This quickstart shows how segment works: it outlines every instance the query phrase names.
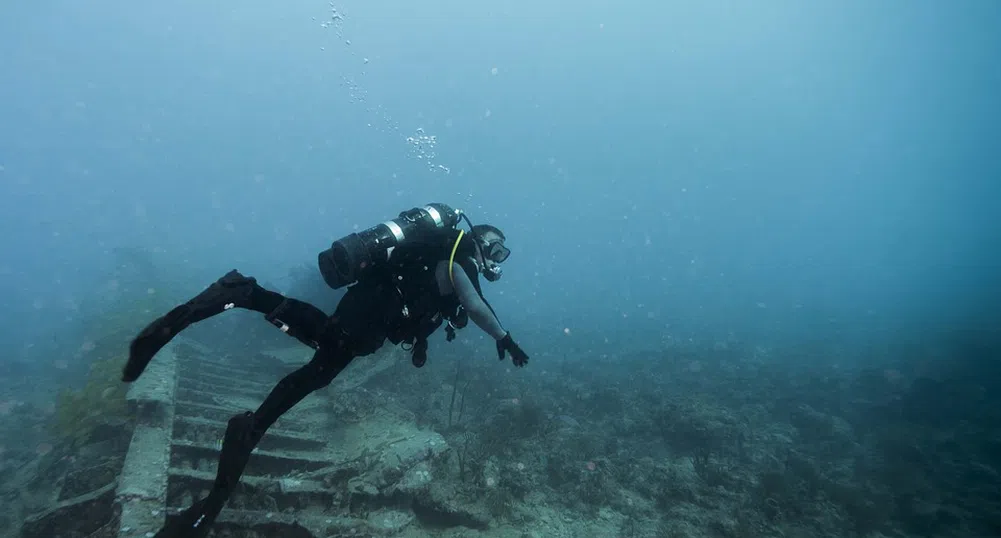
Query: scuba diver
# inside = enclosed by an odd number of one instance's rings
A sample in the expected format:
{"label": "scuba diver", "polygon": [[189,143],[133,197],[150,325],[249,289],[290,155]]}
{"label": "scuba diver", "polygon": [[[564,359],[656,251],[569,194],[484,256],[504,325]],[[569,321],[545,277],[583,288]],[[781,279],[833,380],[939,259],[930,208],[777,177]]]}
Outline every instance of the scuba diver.
{"label": "scuba diver", "polygon": [[[319,269],[326,283],[334,289],[349,286],[331,316],[312,305],[267,289],[234,270],[185,303],[150,324],[132,341],[121,379],[131,383],[138,378],[156,353],[184,328],[235,307],[259,312],[273,325],[316,351],[309,362],[279,381],[256,411],[238,414],[229,419],[222,444],[216,478],[209,495],[177,515],[169,515],[155,538],[204,538],[238,482],[255,447],[272,424],[310,393],[327,386],[355,358],[374,353],[388,340],[411,351],[413,366],[422,367],[427,359],[428,337],[445,323],[448,342],[470,319],[495,340],[500,361],[509,353],[515,366],[524,367],[530,359],[506,331],[481,292],[478,275],[492,282],[502,277],[501,265],[510,255],[503,232],[491,225],[473,225],[462,211],[437,202],[402,212],[399,217],[339,240],[318,255]],[[471,232],[457,228],[461,218],[466,220]]]}

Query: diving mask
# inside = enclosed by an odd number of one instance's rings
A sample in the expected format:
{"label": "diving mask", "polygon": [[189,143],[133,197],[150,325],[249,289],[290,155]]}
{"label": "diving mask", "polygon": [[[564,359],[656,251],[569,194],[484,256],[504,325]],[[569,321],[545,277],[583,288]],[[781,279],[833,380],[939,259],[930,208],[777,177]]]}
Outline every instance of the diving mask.
{"label": "diving mask", "polygon": [[510,250],[500,241],[489,243],[483,250],[483,257],[495,263],[503,263],[510,255]]}
{"label": "diving mask", "polygon": [[501,265],[510,255],[510,251],[503,243],[503,241],[492,241],[483,245],[480,250],[483,261],[482,273],[488,281],[494,282],[500,279],[503,271]]}

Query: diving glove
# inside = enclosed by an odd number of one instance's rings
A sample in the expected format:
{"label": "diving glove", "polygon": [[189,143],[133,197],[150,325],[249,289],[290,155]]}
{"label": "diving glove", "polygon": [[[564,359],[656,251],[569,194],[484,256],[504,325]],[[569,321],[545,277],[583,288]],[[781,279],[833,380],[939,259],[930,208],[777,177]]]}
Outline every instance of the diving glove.
{"label": "diving glove", "polygon": [[512,339],[510,332],[507,332],[504,337],[496,343],[499,360],[503,361],[505,357],[505,352],[510,353],[514,365],[518,367],[522,367],[526,365],[529,359],[528,355]]}

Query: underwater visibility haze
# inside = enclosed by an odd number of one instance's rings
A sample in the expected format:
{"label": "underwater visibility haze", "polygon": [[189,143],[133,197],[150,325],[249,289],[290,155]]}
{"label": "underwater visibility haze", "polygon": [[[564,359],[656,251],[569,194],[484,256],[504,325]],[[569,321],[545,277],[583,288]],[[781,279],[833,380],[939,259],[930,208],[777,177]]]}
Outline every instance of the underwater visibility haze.
{"label": "underwater visibility haze", "polygon": [[[9,3],[0,7],[0,505],[0,537],[410,537],[1001,537],[1001,320],[1001,4],[992,1],[542,2],[387,1]],[[384,296],[359,286],[332,289],[317,258],[336,241],[430,204],[462,210],[464,232],[447,243],[468,263],[457,280],[446,271],[400,296],[425,292],[470,312],[468,327],[430,334],[425,364],[408,345],[378,345],[355,358],[327,387],[319,373],[294,377],[333,337],[377,326],[383,317],[331,316],[339,302],[374,311]],[[250,416],[255,437],[236,485],[211,525],[171,525],[208,494],[227,465],[235,417]],[[129,376],[144,328],[182,303],[191,306],[155,345],[143,375]],[[272,392],[298,383],[321,385],[262,427]],[[233,269],[257,282],[228,280],[237,295],[197,295]],[[293,314],[285,297],[316,305]]]}

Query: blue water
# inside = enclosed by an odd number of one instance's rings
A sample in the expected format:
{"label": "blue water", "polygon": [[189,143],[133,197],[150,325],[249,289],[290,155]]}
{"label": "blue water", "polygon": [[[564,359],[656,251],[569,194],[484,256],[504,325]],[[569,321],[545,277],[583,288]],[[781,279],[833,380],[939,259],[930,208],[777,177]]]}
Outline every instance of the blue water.
{"label": "blue water", "polygon": [[840,351],[840,362],[880,367],[873,350],[934,332],[997,327],[1001,266],[1001,3],[989,1],[778,2],[411,2],[389,1],[181,2],[6,2],[0,9],[0,359],[36,374],[52,367],[52,357],[81,346],[71,327],[92,303],[116,297],[116,248],[145,248],[181,290],[197,291],[232,267],[281,288],[295,266],[315,267],[316,254],[338,238],[430,201],[444,202],[503,229],[513,252],[502,281],[486,288],[494,308],[539,364],[556,357],[604,360],[673,343],[735,341],[776,347],[824,342]]}

